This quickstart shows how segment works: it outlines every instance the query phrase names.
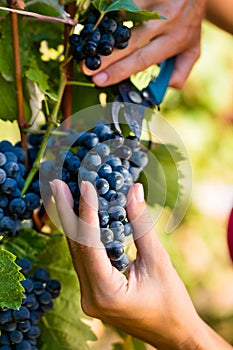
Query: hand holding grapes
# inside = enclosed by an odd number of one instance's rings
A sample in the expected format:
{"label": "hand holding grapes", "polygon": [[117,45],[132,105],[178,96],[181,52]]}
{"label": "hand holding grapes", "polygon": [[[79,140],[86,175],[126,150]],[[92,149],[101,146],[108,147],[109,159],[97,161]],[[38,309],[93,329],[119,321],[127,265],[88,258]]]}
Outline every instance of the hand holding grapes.
{"label": "hand holding grapes", "polygon": [[181,88],[184,84],[195,62],[198,58],[200,53],[200,44],[201,24],[205,14],[205,8],[206,0],[200,0],[196,1],[190,0],[173,1],[169,0],[165,1],[148,1],[138,0],[134,2],[140,7],[149,10],[157,11],[160,15],[165,16],[168,20],[154,20],[147,22],[141,24],[132,29],[132,35],[128,47],[123,50],[115,50],[111,56],[107,57],[103,57],[102,64],[99,70],[90,72],[84,64],[83,69],[84,73],[93,77],[93,82],[99,86],[108,86],[119,82],[140,71],[145,69],[153,64],[157,64],[169,57],[176,55],[176,62],[170,85],[176,88]]}
{"label": "hand holding grapes", "polygon": [[[52,188],[56,202],[58,213],[66,235],[73,238],[68,238],[69,245],[74,265],[79,278],[81,289],[81,301],[84,312],[93,317],[98,318],[121,329],[127,333],[137,337],[161,349],[196,349],[197,344],[201,344],[200,349],[232,349],[232,347],[215,334],[198,316],[183,284],[173,267],[168,254],[161,244],[152,227],[153,226],[145,205],[142,185],[136,184],[129,190],[127,210],[130,221],[134,224],[134,234],[137,251],[137,259],[131,264],[128,279],[111,265],[105,250],[98,237],[98,232],[97,197],[93,186],[88,182],[83,182],[81,188],[81,195],[78,219],[73,210],[73,199],[67,185],[59,180],[53,180]],[[88,245],[78,243],[84,236]],[[95,242],[95,246],[91,246],[90,242]],[[146,233],[141,236],[142,231]]]}

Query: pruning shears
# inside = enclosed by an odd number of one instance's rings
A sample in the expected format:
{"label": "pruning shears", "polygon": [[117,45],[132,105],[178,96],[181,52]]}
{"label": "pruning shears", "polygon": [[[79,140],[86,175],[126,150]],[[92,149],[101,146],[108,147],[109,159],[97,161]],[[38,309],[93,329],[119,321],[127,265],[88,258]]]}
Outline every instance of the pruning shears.
{"label": "pruning shears", "polygon": [[[142,125],[144,114],[145,108],[148,108],[156,106],[159,107],[163,100],[166,93],[173,70],[174,67],[175,57],[172,57],[165,60],[159,65],[160,69],[159,73],[157,77],[151,80],[147,87],[141,90],[137,89],[132,82],[128,79],[121,82],[117,85],[118,93],[113,103],[112,108],[112,117],[114,125],[117,131],[121,133],[119,122],[119,113],[123,103],[124,105],[124,116],[128,125],[135,135],[140,139]],[[139,108],[138,106],[143,106]]]}

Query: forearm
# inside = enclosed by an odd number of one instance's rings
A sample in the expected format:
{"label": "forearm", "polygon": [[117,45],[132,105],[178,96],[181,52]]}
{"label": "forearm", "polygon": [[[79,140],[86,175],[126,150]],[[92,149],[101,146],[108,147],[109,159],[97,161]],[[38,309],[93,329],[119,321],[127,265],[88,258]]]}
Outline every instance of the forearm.
{"label": "forearm", "polygon": [[[181,344],[177,347],[177,350],[211,350],[232,350],[233,348],[229,343],[228,343],[221,337],[211,328],[202,320],[200,320],[200,324],[197,330],[193,333],[191,337],[187,339],[185,343]],[[160,350],[169,350],[165,348],[163,349]]]}
{"label": "forearm", "polygon": [[213,23],[222,29],[230,33],[231,34],[233,34],[233,0],[226,0],[222,1],[216,0],[209,0],[207,1],[206,12],[206,19]]}

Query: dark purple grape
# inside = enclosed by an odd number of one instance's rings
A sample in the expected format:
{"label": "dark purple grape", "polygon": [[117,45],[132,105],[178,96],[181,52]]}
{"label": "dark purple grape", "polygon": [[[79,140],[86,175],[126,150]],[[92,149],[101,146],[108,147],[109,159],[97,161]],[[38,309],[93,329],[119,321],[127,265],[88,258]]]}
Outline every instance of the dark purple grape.
{"label": "dark purple grape", "polygon": [[96,69],[100,68],[101,64],[101,59],[99,55],[94,55],[96,56],[88,57],[86,58],[85,63],[88,69],[93,70],[98,70]]}

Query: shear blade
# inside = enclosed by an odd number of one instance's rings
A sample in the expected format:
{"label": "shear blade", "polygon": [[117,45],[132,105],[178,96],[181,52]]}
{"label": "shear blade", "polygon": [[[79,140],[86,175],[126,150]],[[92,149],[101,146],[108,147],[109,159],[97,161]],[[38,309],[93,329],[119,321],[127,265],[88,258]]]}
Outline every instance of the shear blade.
{"label": "shear blade", "polygon": [[124,103],[124,115],[127,123],[132,131],[139,140],[141,136],[143,119],[144,117],[145,107],[139,106],[135,104],[130,103],[126,103],[125,105]]}

